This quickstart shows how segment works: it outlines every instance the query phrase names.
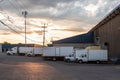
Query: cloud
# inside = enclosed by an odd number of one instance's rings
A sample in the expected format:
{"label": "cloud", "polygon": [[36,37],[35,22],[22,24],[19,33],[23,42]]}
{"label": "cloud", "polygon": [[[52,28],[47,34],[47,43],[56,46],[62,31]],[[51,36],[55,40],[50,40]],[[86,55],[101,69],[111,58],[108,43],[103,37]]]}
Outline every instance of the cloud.
{"label": "cloud", "polygon": [[[75,36],[78,32],[79,35],[81,32],[86,32],[96,25],[98,23],[112,10],[119,4],[120,4],[120,0],[2,0],[0,3],[0,14],[2,11],[2,16],[4,12],[5,13],[3,17],[0,17],[0,21],[2,19],[5,23],[7,19],[7,24],[10,25],[10,26],[21,34],[24,34],[24,18],[22,14],[21,13],[26,10],[28,11],[27,20],[27,34],[30,34],[35,33],[40,35],[42,34],[41,27],[42,29],[42,25],[41,22],[45,22],[49,24],[53,24],[50,26],[48,26],[48,29],[51,29],[53,32],[50,33],[54,34],[57,33],[58,30],[60,35],[61,34],[60,31],[69,32],[70,32],[69,36],[74,34]],[[8,18],[4,18],[5,15]],[[0,27],[1,30],[3,28],[1,27]],[[10,22],[11,20],[11,24]],[[57,31],[55,32],[53,31]],[[60,37],[62,37],[61,35]],[[12,34],[12,31],[11,32]]]}
{"label": "cloud", "polygon": [[52,30],[58,31],[62,31],[75,32],[85,32],[87,30],[83,29],[53,29]]}
{"label": "cloud", "polygon": [[10,35],[11,33],[12,32],[8,32],[1,30],[0,31],[0,35]]}
{"label": "cloud", "polygon": [[[70,20],[81,21],[85,22],[89,24],[94,24],[96,23],[104,17],[102,16],[105,16],[108,12],[119,4],[120,4],[120,0],[104,0],[106,1],[102,0],[26,0],[22,1],[18,0],[4,0],[1,4],[2,8],[14,13],[19,14],[17,15],[22,16],[22,13],[21,15],[20,11],[27,10],[28,10],[28,17],[35,18],[39,18],[50,19],[54,21],[57,20],[65,20],[63,19]],[[16,7],[16,8],[14,7],[15,5]],[[16,9],[17,7],[18,9],[18,10]],[[97,16],[97,20],[96,18]],[[10,4],[11,3],[13,4]],[[22,6],[24,7],[21,7]]]}

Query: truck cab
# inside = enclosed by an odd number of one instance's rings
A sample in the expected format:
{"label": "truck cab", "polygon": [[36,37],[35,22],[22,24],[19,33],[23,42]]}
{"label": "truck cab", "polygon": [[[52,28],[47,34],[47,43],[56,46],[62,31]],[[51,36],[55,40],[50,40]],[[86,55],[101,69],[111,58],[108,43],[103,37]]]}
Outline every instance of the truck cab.
{"label": "truck cab", "polygon": [[27,51],[26,54],[26,56],[32,57],[30,56],[35,56],[32,50],[31,51]]}
{"label": "truck cab", "polygon": [[76,49],[74,54],[70,55],[65,57],[65,61],[70,62],[71,61],[80,62],[78,63],[87,62],[92,62],[90,61],[94,62],[92,61],[99,63],[103,61],[108,61],[108,57],[107,50],[100,49],[100,47],[98,46],[90,46],[84,49]]}
{"label": "truck cab", "polygon": [[17,54],[17,47],[13,47],[11,50],[7,51],[7,55],[13,55]]}
{"label": "truck cab", "polygon": [[76,54],[70,54],[70,55],[65,57],[65,61],[68,62],[74,62],[76,60],[75,55]]}
{"label": "truck cab", "polygon": [[76,58],[76,60],[78,63],[87,62],[88,60],[87,54],[88,56],[87,52],[82,52],[84,53],[76,53],[78,54]]}

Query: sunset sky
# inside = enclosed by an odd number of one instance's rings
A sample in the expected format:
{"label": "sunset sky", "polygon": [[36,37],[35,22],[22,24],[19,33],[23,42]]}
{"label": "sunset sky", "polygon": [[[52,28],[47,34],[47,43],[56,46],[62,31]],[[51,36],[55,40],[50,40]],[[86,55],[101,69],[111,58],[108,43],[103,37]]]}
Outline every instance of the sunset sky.
{"label": "sunset sky", "polygon": [[98,22],[99,22],[112,10],[117,6],[120,4],[120,0],[0,0],[0,21],[4,22],[8,27],[0,23],[0,43],[2,43],[5,41],[9,42],[10,43],[24,43],[24,16],[22,15],[22,11],[26,11],[28,12],[27,19],[27,43],[32,43],[41,44],[43,39],[43,29],[42,27],[44,24],[45,23],[47,27],[46,30],[46,45],[48,42],[49,44],[51,40],[57,40],[68,37],[85,33],[95,26]]}

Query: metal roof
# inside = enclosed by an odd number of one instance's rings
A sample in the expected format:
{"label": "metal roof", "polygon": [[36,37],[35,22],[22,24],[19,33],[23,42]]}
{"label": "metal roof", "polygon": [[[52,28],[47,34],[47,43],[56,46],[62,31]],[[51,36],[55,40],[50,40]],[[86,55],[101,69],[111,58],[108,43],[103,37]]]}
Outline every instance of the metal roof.
{"label": "metal roof", "polygon": [[7,44],[2,44],[2,48],[10,48],[17,47],[15,45]]}
{"label": "metal roof", "polygon": [[[24,47],[26,45],[24,44],[2,44],[2,48],[7,48],[20,47]],[[27,44],[27,47],[34,47],[34,44]]]}
{"label": "metal roof", "polygon": [[83,34],[71,37],[63,39],[57,41],[53,41],[53,44],[68,43],[94,43],[94,36],[93,32],[91,32],[89,33]]}

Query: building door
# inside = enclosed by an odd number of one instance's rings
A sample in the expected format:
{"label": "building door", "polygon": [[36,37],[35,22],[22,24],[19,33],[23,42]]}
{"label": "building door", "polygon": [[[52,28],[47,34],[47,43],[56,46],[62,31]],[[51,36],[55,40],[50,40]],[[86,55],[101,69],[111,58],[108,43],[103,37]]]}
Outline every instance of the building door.
{"label": "building door", "polygon": [[104,43],[105,49],[109,50],[108,51],[108,60],[110,57],[109,53],[110,51],[110,44],[107,42]]}
{"label": "building door", "polygon": [[96,40],[96,44],[99,45],[100,45],[100,37],[96,37],[95,40]]}

